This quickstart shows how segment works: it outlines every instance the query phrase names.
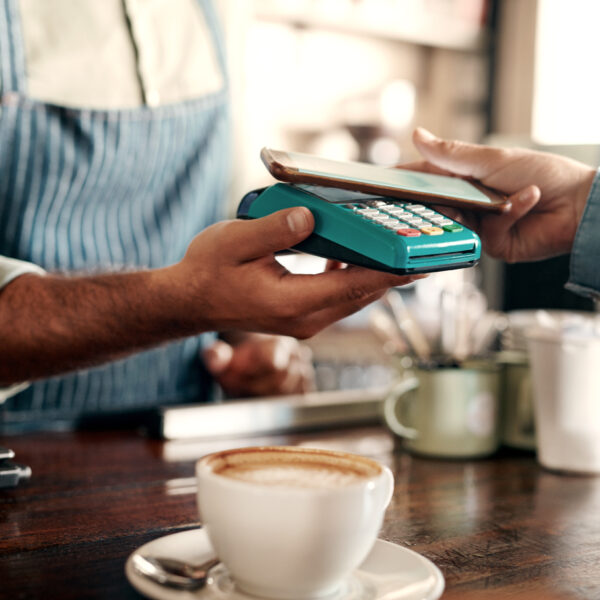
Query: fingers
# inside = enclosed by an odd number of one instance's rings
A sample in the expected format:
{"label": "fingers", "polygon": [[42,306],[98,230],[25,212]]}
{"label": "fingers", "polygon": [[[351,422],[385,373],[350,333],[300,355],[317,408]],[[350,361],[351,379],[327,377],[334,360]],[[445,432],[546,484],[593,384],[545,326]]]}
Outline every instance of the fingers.
{"label": "fingers", "polygon": [[[220,331],[241,330],[309,337],[319,330],[303,326],[304,320],[313,313],[335,305],[341,305],[340,316],[354,312],[374,293],[417,280],[415,276],[405,277],[354,266],[312,274],[292,274],[275,260],[273,252],[296,244],[300,239],[310,234],[314,221],[310,211],[300,208],[285,210],[255,221],[230,221],[213,225],[195,238],[182,261],[168,270],[170,281],[185,282],[186,310],[182,311],[193,327]],[[290,216],[300,216],[299,223],[294,223]],[[191,306],[187,299],[193,296],[194,302]]]}
{"label": "fingers", "polygon": [[[289,310],[289,316],[293,318],[300,315],[306,315],[337,304],[343,313],[345,304],[349,307],[366,305],[368,298],[377,292],[381,292],[391,287],[406,285],[424,277],[423,275],[399,276],[384,272],[376,271],[350,265],[347,269],[334,270],[314,275],[298,275],[284,274],[282,281],[285,291],[285,295],[292,300],[286,305],[285,309]],[[355,310],[350,310],[349,314]]]}
{"label": "fingers", "polygon": [[257,338],[252,338],[236,347],[231,365],[231,369],[240,373],[244,373],[262,377],[272,372],[285,373],[298,342],[292,338],[281,336],[262,336]]}
{"label": "fingers", "polygon": [[531,185],[517,192],[509,197],[509,199],[512,203],[512,209],[505,214],[498,217],[501,219],[512,220],[513,223],[521,218],[530,211],[538,203],[541,198],[541,191],[539,187],[535,185]]}
{"label": "fingers", "polygon": [[232,221],[227,223],[227,233],[222,242],[222,250],[224,254],[240,262],[246,262],[293,246],[306,238],[312,232],[314,225],[314,219],[312,213],[304,206],[280,211],[259,219]]}
{"label": "fingers", "polygon": [[217,376],[226,371],[232,361],[233,355],[233,347],[227,343],[217,339],[211,346],[203,350],[203,357],[206,368],[213,376]]}
{"label": "fingers", "polygon": [[346,264],[336,260],[328,259],[326,263],[325,270],[326,271],[330,271],[342,269],[346,267],[347,266]]}
{"label": "fingers", "polygon": [[306,362],[295,352],[290,355],[285,369],[268,371],[259,376],[244,377],[239,379],[237,384],[240,395],[263,396],[306,393],[315,389],[315,378],[314,369],[311,362]]}
{"label": "fingers", "polygon": [[464,176],[470,176],[482,180],[489,176],[502,165],[502,157],[506,154],[500,149],[457,141],[450,141],[439,138],[420,126],[413,134],[413,141],[416,147],[426,160],[439,168]]}
{"label": "fingers", "polygon": [[[314,386],[314,370],[312,364],[312,355],[309,349],[299,344],[295,339],[281,336],[251,335],[246,340],[232,348],[232,357],[226,368],[215,375],[218,382],[228,394],[240,396],[273,395],[309,392]],[[218,342],[204,353],[205,359],[210,358],[210,351],[223,342]]]}
{"label": "fingers", "polygon": [[[353,302],[337,303],[332,304],[322,309],[308,314],[296,322],[290,322],[291,334],[298,338],[303,339],[311,337],[315,334],[329,325],[354,313],[382,297],[386,290],[382,289]],[[405,283],[416,280],[417,276],[411,278],[404,278]],[[420,276],[417,278],[422,278],[425,276]]]}
{"label": "fingers", "polygon": [[521,221],[536,205],[541,197],[541,191],[537,186],[531,185],[510,196],[512,204],[510,211],[500,215],[485,215],[480,217],[479,225],[474,229],[480,234],[484,247],[489,254],[496,258],[501,258],[510,262],[521,256],[524,248],[527,244],[527,236],[523,236],[523,225],[525,221]]}
{"label": "fingers", "polygon": [[541,191],[537,186],[531,185],[517,192],[508,198],[512,203],[511,209],[505,213],[497,215],[487,215],[481,217],[481,232],[484,236],[488,235],[496,237],[505,236],[508,231],[538,203],[541,197]]}

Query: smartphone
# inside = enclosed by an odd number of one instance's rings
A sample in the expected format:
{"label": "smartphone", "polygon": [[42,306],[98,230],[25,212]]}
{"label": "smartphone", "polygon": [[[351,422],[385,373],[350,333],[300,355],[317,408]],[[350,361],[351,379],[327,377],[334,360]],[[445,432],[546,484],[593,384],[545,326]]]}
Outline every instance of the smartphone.
{"label": "smartphone", "polygon": [[511,204],[507,197],[498,192],[484,186],[478,182],[457,177],[439,175],[394,168],[388,168],[365,163],[336,161],[302,153],[287,152],[265,148],[261,149],[261,158],[269,171],[277,180],[297,184],[303,183],[380,195],[429,204],[447,205],[461,209],[488,211],[502,213],[510,210]]}

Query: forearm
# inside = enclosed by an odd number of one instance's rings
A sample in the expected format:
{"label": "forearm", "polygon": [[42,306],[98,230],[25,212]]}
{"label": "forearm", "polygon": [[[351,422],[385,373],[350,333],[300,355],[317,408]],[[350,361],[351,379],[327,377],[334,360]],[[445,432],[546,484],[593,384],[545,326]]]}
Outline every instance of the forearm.
{"label": "forearm", "polygon": [[107,362],[170,340],[198,333],[202,327],[187,319],[188,311],[183,310],[181,289],[175,290],[168,268],[159,270],[84,277],[41,276],[28,274],[15,279],[0,292],[0,386],[20,381],[36,379]]}
{"label": "forearm", "polygon": [[387,287],[409,283],[415,279],[353,267],[314,275],[292,275],[274,259],[274,253],[297,244],[309,235],[315,223],[307,208],[292,208],[252,221],[232,221],[217,223],[195,236],[181,262],[169,267],[143,272],[92,277],[71,277],[23,275],[7,285],[0,293],[0,386],[100,364],[167,341],[207,331],[228,331],[237,330],[281,334],[305,339],[378,298]]}

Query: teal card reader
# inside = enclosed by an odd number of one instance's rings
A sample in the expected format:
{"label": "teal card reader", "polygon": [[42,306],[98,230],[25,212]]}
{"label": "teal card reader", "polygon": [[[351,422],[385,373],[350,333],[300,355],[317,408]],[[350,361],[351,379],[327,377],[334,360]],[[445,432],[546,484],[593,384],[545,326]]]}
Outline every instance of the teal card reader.
{"label": "teal card reader", "polygon": [[278,183],[269,187],[250,192],[244,196],[238,207],[237,216],[244,219],[260,218],[282,209],[300,206],[306,206],[314,215],[315,223],[314,232],[305,240],[291,249],[346,263],[398,274],[415,274],[468,267],[477,264],[481,254],[481,244],[478,236],[463,225],[423,205],[399,199],[315,185]]}

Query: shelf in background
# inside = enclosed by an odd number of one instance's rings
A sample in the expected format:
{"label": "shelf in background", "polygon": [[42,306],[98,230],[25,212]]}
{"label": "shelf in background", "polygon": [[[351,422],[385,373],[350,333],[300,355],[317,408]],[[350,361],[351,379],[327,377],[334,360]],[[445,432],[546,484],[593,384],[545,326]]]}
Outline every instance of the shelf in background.
{"label": "shelf in background", "polygon": [[311,0],[298,0],[291,2],[282,2],[278,0],[257,0],[254,4],[254,15],[259,20],[306,28],[326,30],[334,32],[368,36],[438,48],[466,51],[479,51],[485,49],[488,38],[486,28],[482,24],[483,16],[474,19],[473,14],[485,14],[485,0],[473,0],[468,19],[459,12],[431,10],[431,5],[420,2],[315,2]]}

